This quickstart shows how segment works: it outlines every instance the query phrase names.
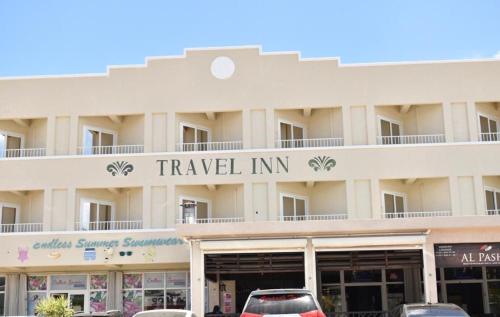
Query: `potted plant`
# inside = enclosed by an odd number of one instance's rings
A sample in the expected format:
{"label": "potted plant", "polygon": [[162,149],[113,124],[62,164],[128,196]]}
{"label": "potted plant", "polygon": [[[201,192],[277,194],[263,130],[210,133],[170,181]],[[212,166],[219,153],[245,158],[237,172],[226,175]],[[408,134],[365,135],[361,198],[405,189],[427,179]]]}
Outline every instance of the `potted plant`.
{"label": "potted plant", "polygon": [[38,316],[49,317],[70,317],[74,315],[74,310],[69,307],[69,302],[67,298],[61,297],[48,297],[43,299],[38,302],[35,308],[35,312]]}

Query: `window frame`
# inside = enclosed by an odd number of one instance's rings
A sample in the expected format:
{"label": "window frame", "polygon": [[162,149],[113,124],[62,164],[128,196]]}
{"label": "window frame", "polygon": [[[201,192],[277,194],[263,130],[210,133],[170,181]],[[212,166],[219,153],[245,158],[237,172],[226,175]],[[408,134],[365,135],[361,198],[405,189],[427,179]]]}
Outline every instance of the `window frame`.
{"label": "window frame", "polygon": [[3,207],[14,208],[16,209],[15,219],[15,223],[13,224],[18,224],[19,222],[20,214],[21,210],[21,206],[20,204],[7,202],[0,201],[0,225],[4,224],[3,223]]}
{"label": "window frame", "polygon": [[483,112],[477,112],[477,127],[479,135],[479,140],[481,140],[481,133],[482,135],[481,128],[481,122],[480,118],[484,116],[487,120],[488,118],[488,126],[489,134],[493,133],[492,131],[491,133],[490,120],[495,122],[496,124],[497,134],[500,133],[500,129],[499,131],[500,125],[500,121],[499,117],[496,116],[491,114],[487,114]]}
{"label": "window frame", "polygon": [[7,144],[6,140],[8,136],[20,138],[21,140],[20,148],[19,150],[25,149],[25,135],[22,133],[14,132],[7,130],[0,130],[0,135],[4,135],[5,137],[5,141],[3,145],[3,148],[0,148],[0,157],[6,157],[7,145]]}
{"label": "window frame", "polygon": [[396,124],[399,125],[400,133],[400,137],[404,135],[404,130],[402,121],[401,121],[397,119],[390,118],[382,115],[377,115],[378,125],[378,134],[380,137],[384,137],[382,135],[382,129],[381,122],[382,120],[387,121],[390,123],[391,123],[391,136],[389,137],[397,137],[392,135],[392,124]]}
{"label": "window frame", "polygon": [[[80,199],[80,223],[79,228],[82,229],[84,221],[83,220],[83,212],[84,204],[87,203],[95,203],[98,205],[97,212],[97,219],[99,219],[99,205],[110,205],[111,207],[111,218],[110,222],[116,221],[115,220],[115,202],[113,201],[102,200],[83,197],[83,198]],[[89,227],[91,222],[90,219],[90,212],[89,214],[89,219],[87,220],[87,224]],[[101,221],[96,221],[97,224]],[[85,230],[89,230],[91,229],[87,229]]]}
{"label": "window frame", "polygon": [[285,192],[280,192],[280,196],[279,194],[280,200],[280,217],[283,218],[284,216],[284,206],[283,201],[284,197],[293,198],[294,200],[294,213],[293,217],[298,217],[296,213],[296,201],[297,199],[304,200],[305,204],[305,209],[304,216],[308,216],[309,214],[309,198],[310,197],[297,194]]}
{"label": "window frame", "polygon": [[182,121],[182,122],[179,123],[179,139],[181,144],[185,144],[184,141],[183,129],[186,127],[195,129],[195,140],[194,144],[199,144],[203,142],[198,142],[197,137],[197,130],[207,131],[207,143],[211,142],[212,138],[212,129],[208,127],[201,125]]}
{"label": "window frame", "polygon": [[102,147],[101,138],[102,140],[102,133],[105,133],[113,135],[113,145],[111,146],[116,146],[118,142],[118,132],[114,130],[100,127],[87,125],[83,125],[82,146],[82,147],[86,149],[95,147],[93,146],[87,147],[85,143],[86,138],[85,138],[87,130],[88,131],[95,131],[99,132],[99,147]]}
{"label": "window frame", "polygon": [[493,210],[497,211],[500,211],[500,201],[497,201],[497,193],[500,194],[500,188],[498,188],[490,186],[484,186],[484,199],[486,212],[488,212],[489,211],[487,205],[486,191],[490,191],[493,192],[493,196],[496,209]]}
{"label": "window frame", "polygon": [[[212,200],[198,197],[188,196],[179,196],[179,201],[178,199],[179,205],[179,219],[183,221],[184,221],[183,212],[182,200],[189,200],[197,202],[207,203],[207,215],[208,219],[212,219]],[[198,211],[196,206],[195,208],[195,220],[199,219],[198,218]]]}
{"label": "window frame", "polygon": [[382,208],[384,215],[389,213],[386,211],[385,200],[385,194],[393,195],[394,197],[394,203],[396,207],[395,200],[395,196],[399,196],[403,198],[403,205],[404,209],[403,213],[397,213],[399,212],[395,211],[394,212],[395,215],[400,214],[404,214],[409,212],[407,202],[407,195],[408,194],[394,191],[382,191],[381,200],[382,204]]}
{"label": "window frame", "polygon": [[[279,141],[290,141],[303,140],[307,139],[307,132],[306,125],[301,123],[280,118],[278,118],[278,133]],[[292,139],[289,139],[285,140],[282,138],[281,131],[281,123],[287,124],[291,126]],[[294,127],[298,127],[302,129],[303,133],[303,138],[301,139],[296,139],[294,133],[293,129]]]}

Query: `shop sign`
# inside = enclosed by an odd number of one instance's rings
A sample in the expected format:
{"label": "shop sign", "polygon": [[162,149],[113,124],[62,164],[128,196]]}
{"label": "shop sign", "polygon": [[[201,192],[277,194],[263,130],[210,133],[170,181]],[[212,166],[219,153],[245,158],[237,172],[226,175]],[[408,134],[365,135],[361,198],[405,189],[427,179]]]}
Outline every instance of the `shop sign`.
{"label": "shop sign", "polygon": [[434,246],[435,254],[436,267],[455,267],[478,266],[496,266],[500,265],[500,243],[475,243],[473,244],[438,244]]}
{"label": "shop sign", "polygon": [[176,238],[159,238],[137,239],[130,237],[126,237],[122,239],[103,239],[95,240],[83,238],[80,238],[75,241],[72,239],[64,239],[54,238],[50,240],[42,241],[36,241],[32,244],[33,249],[72,249],[72,248],[89,250],[97,248],[110,248],[121,247],[128,248],[147,247],[170,246],[181,245],[185,243],[182,239]]}
{"label": "shop sign", "polygon": [[87,275],[51,275],[51,290],[87,290]]}

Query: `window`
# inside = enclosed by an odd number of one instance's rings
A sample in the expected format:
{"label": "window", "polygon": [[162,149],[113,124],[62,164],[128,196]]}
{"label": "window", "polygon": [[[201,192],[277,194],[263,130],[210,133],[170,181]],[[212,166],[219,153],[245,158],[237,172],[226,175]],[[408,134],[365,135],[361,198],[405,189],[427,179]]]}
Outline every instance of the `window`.
{"label": "window", "polygon": [[190,198],[182,197],[180,200],[180,215],[183,223],[196,223],[200,219],[207,219],[211,217],[211,205],[210,201],[202,199],[194,198]]}
{"label": "window", "polygon": [[208,147],[207,143],[210,142],[210,131],[208,128],[182,123],[181,126],[181,142],[182,146],[181,151],[207,151]]}
{"label": "window", "polygon": [[189,277],[187,272],[149,272],[145,273],[123,273],[123,305],[124,317],[131,317],[137,312],[144,310],[163,309],[188,309],[189,305],[188,301],[189,295]]}
{"label": "window", "polygon": [[398,122],[380,118],[380,133],[382,140],[382,144],[400,144],[401,142],[400,138],[401,134],[401,126]]}
{"label": "window", "polygon": [[500,191],[499,189],[491,188],[486,188],[485,191],[486,203],[486,207],[488,215],[499,215],[500,213]]}
{"label": "window", "polygon": [[280,144],[281,148],[285,148],[302,147],[305,145],[303,140],[305,136],[305,132],[303,127],[296,124],[288,123],[280,120]]}
{"label": "window", "polygon": [[0,232],[15,232],[15,224],[18,223],[19,217],[19,212],[20,208],[19,205],[7,203],[0,202],[0,224],[1,222]]}
{"label": "window", "polygon": [[0,316],[4,316],[5,314],[5,299],[6,281],[6,277],[4,276],[0,276]]}
{"label": "window", "polygon": [[89,155],[96,154],[113,154],[113,147],[116,143],[116,132],[99,128],[89,127],[84,127],[83,154]]}
{"label": "window", "polygon": [[498,125],[497,121],[484,115],[479,115],[480,135],[480,140],[483,141],[498,141]]}
{"label": "window", "polygon": [[0,132],[0,157],[21,157],[21,150],[24,146],[24,137],[23,135],[10,132]]}
{"label": "window", "polygon": [[113,229],[112,223],[110,222],[114,221],[114,205],[112,202],[96,201],[88,200],[84,199],[81,203],[80,226],[80,230],[108,230]]}
{"label": "window", "polygon": [[284,221],[297,220],[303,220],[307,214],[308,204],[307,198],[295,195],[287,194],[281,194],[281,215]]}
{"label": "window", "polygon": [[406,201],[404,194],[392,193],[384,193],[383,196],[384,210],[386,217],[393,218],[398,218],[404,216]]}

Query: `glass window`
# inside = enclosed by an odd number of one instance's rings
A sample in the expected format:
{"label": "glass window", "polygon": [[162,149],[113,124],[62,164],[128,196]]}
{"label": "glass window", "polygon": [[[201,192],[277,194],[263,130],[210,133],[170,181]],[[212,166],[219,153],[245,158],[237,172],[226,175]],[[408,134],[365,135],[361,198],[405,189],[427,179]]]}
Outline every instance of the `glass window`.
{"label": "glass window", "polygon": [[445,280],[451,280],[472,279],[482,279],[482,271],[481,267],[466,267],[462,268],[445,268],[444,271],[445,276]]}
{"label": "glass window", "polygon": [[496,315],[500,314],[500,282],[488,282],[488,291],[489,301],[491,313]]}
{"label": "glass window", "polygon": [[131,317],[138,312],[142,311],[143,297],[142,290],[124,290],[123,293],[123,313],[124,317]]}
{"label": "glass window", "polygon": [[321,274],[321,283],[324,284],[331,284],[340,283],[340,271],[322,271]]}
{"label": "glass window", "polygon": [[487,279],[500,279],[500,267],[487,267],[486,269]]}
{"label": "glass window", "polygon": [[164,301],[165,294],[163,289],[159,289],[161,290],[145,290],[144,293],[144,310],[163,309],[165,300]]}
{"label": "glass window", "polygon": [[390,193],[384,193],[384,203],[385,213],[390,214],[401,214],[405,212],[405,205],[404,196],[396,194]]}
{"label": "glass window", "polygon": [[140,273],[133,273],[131,274],[123,274],[123,289],[131,289],[142,288],[142,274]]}
{"label": "glass window", "polygon": [[321,301],[321,305],[324,312],[329,313],[338,313],[343,312],[342,304],[341,287],[340,285],[330,286],[324,286],[323,284],[322,288]]}
{"label": "glass window", "polygon": [[184,289],[180,290],[182,289],[176,290],[171,289],[167,290],[167,301],[166,299],[167,304],[167,308],[172,309],[185,309],[187,306],[187,290]]}
{"label": "glass window", "polygon": [[382,278],[381,270],[345,270],[344,273],[345,283],[352,283],[373,282],[381,282],[381,276]]}
{"label": "glass window", "polygon": [[306,199],[297,197],[291,196],[282,195],[282,202],[281,206],[282,210],[281,212],[284,217],[292,217],[290,218],[285,218],[285,220],[297,220],[295,217],[302,217],[298,219],[299,220],[307,214],[307,210],[306,206],[307,204]]}
{"label": "glass window", "polygon": [[184,272],[174,272],[170,273],[167,273],[167,288],[183,288],[187,287],[186,280],[186,273]]}
{"label": "glass window", "polygon": [[404,282],[404,271],[401,269],[386,269],[386,282]]}
{"label": "glass window", "polygon": [[87,290],[87,275],[52,275],[50,280],[51,284],[51,291],[56,290]]}
{"label": "glass window", "polygon": [[404,285],[403,283],[399,283],[397,284],[388,284],[387,287],[387,301],[389,312],[393,311],[396,307],[406,302],[405,301]]}

